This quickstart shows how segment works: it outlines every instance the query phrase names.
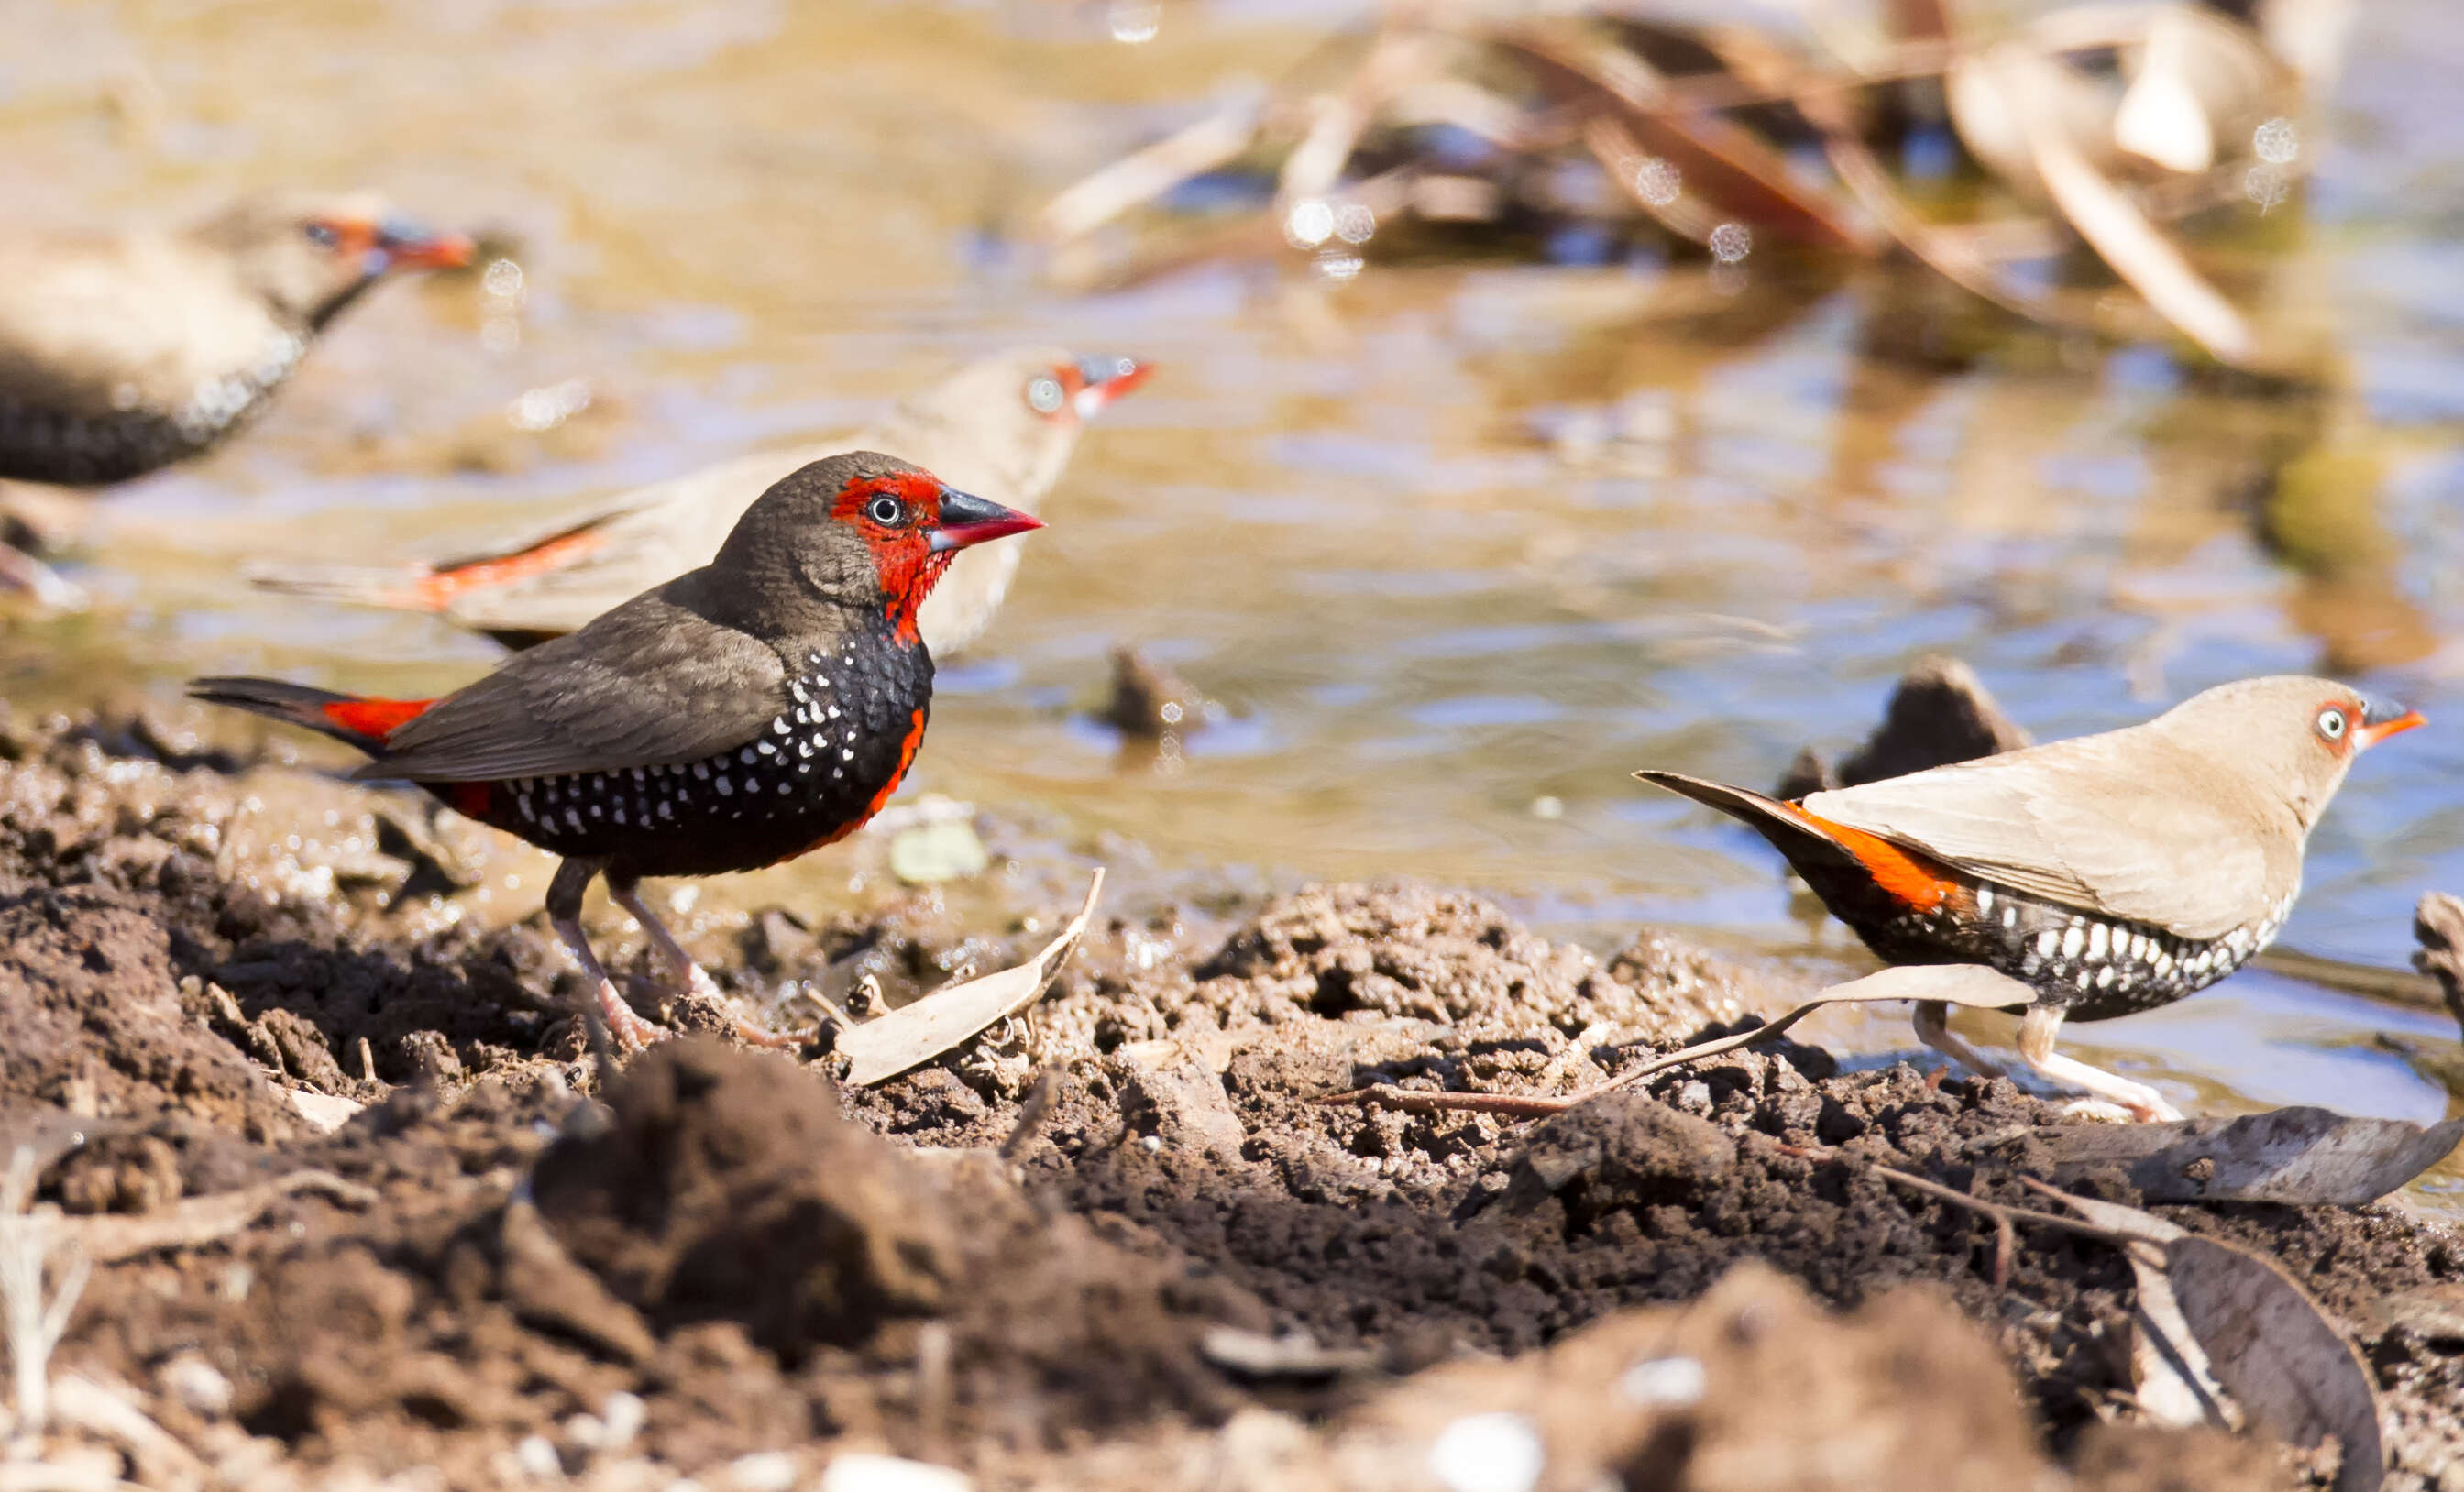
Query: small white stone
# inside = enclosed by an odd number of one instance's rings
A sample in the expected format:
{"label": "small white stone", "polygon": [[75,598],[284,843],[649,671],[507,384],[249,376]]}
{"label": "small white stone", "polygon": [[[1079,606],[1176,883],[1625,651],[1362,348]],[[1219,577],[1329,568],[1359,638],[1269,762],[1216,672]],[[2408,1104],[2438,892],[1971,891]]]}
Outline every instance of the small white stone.
{"label": "small white stone", "polygon": [[522,1439],[515,1448],[516,1462],[525,1474],[536,1480],[562,1480],[563,1470],[561,1459],[553,1443],[543,1436],[532,1435]]}
{"label": "small white stone", "polygon": [[1427,1462],[1429,1471],[1448,1492],[1530,1492],[1539,1482],[1547,1464],[1546,1450],[1534,1426],[1524,1415],[1501,1412],[1467,1415],[1446,1426],[1429,1449]]}
{"label": "small white stone", "polygon": [[799,1480],[799,1470],[795,1459],[787,1453],[775,1451],[747,1454],[730,1461],[720,1474],[720,1485],[732,1492],[790,1492]]}
{"label": "small white stone", "polygon": [[162,1391],[199,1416],[219,1417],[229,1414],[235,1394],[228,1377],[199,1355],[186,1351],[166,1362],[158,1373]]}
{"label": "small white stone", "polygon": [[1640,1360],[1630,1367],[1619,1380],[1620,1390],[1632,1403],[1648,1407],[1683,1408],[1700,1401],[1707,1388],[1707,1375],[1703,1364],[1693,1357],[1672,1356]]}
{"label": "small white stone", "polygon": [[850,1453],[835,1457],[824,1473],[815,1492],[972,1492],[973,1481],[960,1472],[941,1466],[886,1456]]}

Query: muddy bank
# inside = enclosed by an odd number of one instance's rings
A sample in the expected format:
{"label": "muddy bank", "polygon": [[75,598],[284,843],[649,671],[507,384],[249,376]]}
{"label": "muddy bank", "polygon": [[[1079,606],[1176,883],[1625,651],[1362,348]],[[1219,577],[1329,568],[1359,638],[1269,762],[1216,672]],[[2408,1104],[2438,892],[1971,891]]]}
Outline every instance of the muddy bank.
{"label": "muddy bank", "polygon": [[[559,1000],[577,994],[540,926],[478,898],[530,863],[405,795],[366,791],[191,735],[185,722],[22,725],[0,734],[0,1131],[39,1162],[38,1198],[95,1227],[181,1219],[189,1240],[97,1264],[53,1364],[160,1425],[149,1439],[67,1392],[46,1455],[154,1485],[400,1485],[810,1486],[842,1452],[891,1454],[963,1468],[986,1487],[2227,1487],[2330,1485],[2337,1454],[2142,1424],[2130,1370],[2131,1269],[2108,1243],[2026,1227],[2000,1279],[1992,1224],[1878,1180],[1883,1163],[2013,1203],[2053,1110],[2003,1082],[1937,1081],[1908,1065],[1843,1075],[1821,1050],[1786,1043],[1720,1060],[1537,1124],[1323,1107],[1309,1099],[1373,1081],[1565,1092],[1798,992],[1658,936],[1605,960],[1536,938],[1477,897],[1419,887],[1332,888],[1197,906],[1129,887],[1042,1005],[973,1048],[872,1090],[838,1092],[825,1042],[795,1062],[698,1039],[664,1044],[603,1086]],[[2383,1392],[2398,1488],[2464,1486],[2464,1242],[2388,1205],[2358,1211],[2243,1205],[2153,1209],[2283,1262],[2357,1340]],[[898,1002],[967,961],[986,968],[1041,940],[1065,900],[1023,877],[1005,920],[916,893],[814,914],[697,918],[694,945],[751,1011],[792,1010],[801,986]],[[336,1184],[207,1212],[303,1169]],[[633,981],[642,1006],[685,1029],[715,1022]],[[636,947],[612,920],[592,930],[628,969]],[[2118,1173],[2091,1181],[2109,1199],[2140,1200]]]}

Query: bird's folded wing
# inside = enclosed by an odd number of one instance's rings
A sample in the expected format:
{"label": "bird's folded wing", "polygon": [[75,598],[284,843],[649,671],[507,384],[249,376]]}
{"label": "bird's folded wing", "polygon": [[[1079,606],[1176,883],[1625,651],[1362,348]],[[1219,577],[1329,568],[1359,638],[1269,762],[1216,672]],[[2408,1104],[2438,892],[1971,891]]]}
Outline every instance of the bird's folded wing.
{"label": "bird's folded wing", "polygon": [[787,669],[775,652],[758,640],[670,601],[665,587],[607,613],[577,632],[516,656],[496,672],[446,698],[389,735],[385,755],[359,770],[358,777],[439,781],[495,780],[692,762],[744,745],[764,729],[787,702]]}
{"label": "bird's folded wing", "polygon": [[2298,825],[2271,819],[2266,805],[2201,777],[2156,743],[2118,741],[2112,736],[2079,738],[1811,797],[1803,804],[1812,813],[1925,851],[1993,882],[2060,904],[2200,939],[2218,937],[2251,920],[2297,887],[2301,838]]}

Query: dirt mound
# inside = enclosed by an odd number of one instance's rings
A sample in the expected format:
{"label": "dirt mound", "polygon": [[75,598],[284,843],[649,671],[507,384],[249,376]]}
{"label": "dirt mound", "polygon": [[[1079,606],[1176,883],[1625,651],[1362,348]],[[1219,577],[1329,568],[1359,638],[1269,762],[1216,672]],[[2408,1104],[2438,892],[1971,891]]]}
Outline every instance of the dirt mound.
{"label": "dirt mound", "polygon": [[[1045,1002],[966,1050],[877,1088],[838,1094],[817,1067],[686,1039],[642,1056],[605,1092],[544,992],[557,964],[535,927],[473,932],[468,890],[420,890],[454,861],[392,797],[131,732],[0,738],[0,1128],[50,1158],[38,1195],[74,1213],[159,1218],[311,1167],[341,1184],[266,1199],[177,1245],[99,1266],[55,1366],[97,1378],[163,1426],[178,1453],[72,1424],[53,1448],[108,1446],[121,1475],[160,1483],[276,1485],[436,1468],[448,1484],[784,1486],[849,1449],[964,1465],[982,1485],[1237,1489],[1432,1486],[1446,1457],[1538,1452],[1549,1487],[2071,1485],[2110,1491],[2322,1483],[2334,1466],[2249,1440],[2141,1427],[2129,1369],[2130,1269],[2103,1243],[2025,1227],[2003,1278],[1991,1223],[1878,1180],[1879,1164],[2009,1201],[2053,1110],[2003,1082],[1936,1081],[1905,1065],[1841,1075],[1825,1053],[1787,1043],[1669,1073],[1537,1125],[1317,1103],[1372,1081],[1567,1092],[1795,993],[1657,937],[1606,959],[1536,937],[1479,898],[1409,886],[1310,888],[1219,922],[1126,887]],[[2397,1489],[2420,1492],[2464,1458],[2463,1241],[2395,1209],[2162,1208],[2163,1216],[2282,1260],[2361,1344],[2386,1393]],[[1001,952],[920,896],[821,927],[757,916],[726,978],[823,977],[837,957],[911,982]]]}

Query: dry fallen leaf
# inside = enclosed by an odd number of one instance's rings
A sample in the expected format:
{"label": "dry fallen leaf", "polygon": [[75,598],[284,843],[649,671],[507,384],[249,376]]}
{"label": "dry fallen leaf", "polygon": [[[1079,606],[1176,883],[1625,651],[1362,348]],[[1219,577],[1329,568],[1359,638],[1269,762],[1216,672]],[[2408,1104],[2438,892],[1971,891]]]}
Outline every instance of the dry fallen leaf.
{"label": "dry fallen leaf", "polygon": [[[2343,1452],[2336,1492],[2374,1492],[2384,1479],[2385,1458],[2375,1383],[2358,1352],[2315,1300],[2278,1265],[2246,1249],[2197,1235],[2136,1207],[2070,1195],[2024,1176],[2030,1188],[2065,1203],[2110,1235],[2130,1259],[2143,1286],[2138,1326],[2163,1339],[2133,1364],[2145,1373],[2141,1390],[2172,1414],[2187,1402],[2206,1400],[2229,1425],[2233,1407],[2259,1427],[2293,1444],[2309,1448],[2333,1436]],[[2232,1397],[2230,1407],[2213,1399],[2218,1386]],[[2161,1273],[2162,1287],[2147,1288],[2151,1271]]]}
{"label": "dry fallen leaf", "polygon": [[2257,1426],[2297,1446],[2311,1447],[2333,1436],[2343,1451],[2336,1492],[2374,1492],[2384,1479],[2385,1459],[2376,1390],[2370,1372],[2350,1342],[2329,1322],[2317,1303],[2280,1266],[2249,1252],[2205,1237],[2184,1237],[2166,1245],[2167,1271],[2183,1315],[2205,1349],[2219,1379]]}
{"label": "dry fallen leaf", "polygon": [[2069,1127],[2042,1133],[2039,1152],[2051,1155],[2055,1181],[2065,1182],[2091,1171],[2119,1165],[2145,1197],[2154,1201],[2226,1200],[2269,1201],[2292,1205],[2364,1205],[2401,1187],[2446,1157],[2464,1137],[2464,1117],[2427,1128],[2400,1121],[2348,1117],[2317,1108],[2296,1107],[2235,1119],[2121,1126]]}
{"label": "dry fallen leaf", "polygon": [[861,1087],[889,1079],[941,1055],[1033,1002],[1045,991],[1085,929],[1100,894],[1105,873],[1096,869],[1081,911],[1041,952],[1023,964],[936,991],[872,1020],[840,1031],[836,1048],[851,1060],[847,1081]]}

